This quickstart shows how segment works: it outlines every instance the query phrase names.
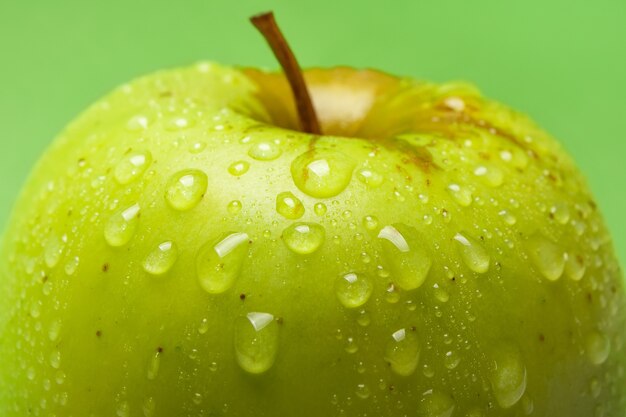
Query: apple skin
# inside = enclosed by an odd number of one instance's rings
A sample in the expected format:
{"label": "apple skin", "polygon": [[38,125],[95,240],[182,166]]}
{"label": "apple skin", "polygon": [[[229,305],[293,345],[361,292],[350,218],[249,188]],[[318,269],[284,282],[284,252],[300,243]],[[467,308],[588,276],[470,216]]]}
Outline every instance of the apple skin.
{"label": "apple skin", "polygon": [[[306,75],[327,136],[318,137],[289,128],[296,122],[280,76],[201,63],[192,67],[160,72],[125,85],[87,110],[54,141],[23,190],[4,238],[0,261],[0,416],[83,416],[392,417],[548,416],[555,417],[623,416],[626,408],[626,310],[622,276],[606,228],[583,178],[563,149],[525,117],[487,99],[465,84],[436,85],[349,69],[311,70]],[[342,93],[341,80],[358,80]]]}

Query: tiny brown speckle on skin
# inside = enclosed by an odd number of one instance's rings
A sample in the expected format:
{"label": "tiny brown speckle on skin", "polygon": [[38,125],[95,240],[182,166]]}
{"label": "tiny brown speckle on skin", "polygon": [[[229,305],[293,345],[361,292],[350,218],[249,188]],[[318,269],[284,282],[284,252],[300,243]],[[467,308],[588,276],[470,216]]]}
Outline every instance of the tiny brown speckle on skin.
{"label": "tiny brown speckle on skin", "polygon": [[246,295],[243,293],[241,293],[239,297],[243,302],[246,298]]}
{"label": "tiny brown speckle on skin", "polygon": [[42,278],[42,281],[43,283],[47,282],[48,278],[49,279],[48,275],[44,275]]}
{"label": "tiny brown speckle on skin", "polygon": [[283,324],[283,318],[281,317],[277,317],[276,320],[277,324],[279,324],[279,325]]}
{"label": "tiny brown speckle on skin", "polygon": [[95,333],[97,337],[101,337],[102,333],[101,330],[97,330],[96,333]]}
{"label": "tiny brown speckle on skin", "polygon": [[109,268],[109,264],[108,263],[104,263],[102,266],[102,272],[108,272]]}
{"label": "tiny brown speckle on skin", "polygon": [[159,346],[157,349],[158,354],[159,353],[162,353],[163,351],[163,347]]}
{"label": "tiny brown speckle on skin", "polygon": [[544,342],[545,341],[545,337],[543,333],[540,333],[539,336],[539,340],[540,342]]}

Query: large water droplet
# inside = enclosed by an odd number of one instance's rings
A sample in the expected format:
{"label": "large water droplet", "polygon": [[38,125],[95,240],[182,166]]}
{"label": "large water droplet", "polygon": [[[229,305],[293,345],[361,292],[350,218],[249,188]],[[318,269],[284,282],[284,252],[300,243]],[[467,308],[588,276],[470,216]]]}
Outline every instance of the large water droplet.
{"label": "large water droplet", "polygon": [[600,365],[604,363],[607,359],[610,353],[611,348],[609,339],[603,334],[597,331],[593,331],[587,336],[586,341],[586,350],[587,356],[590,362],[595,365]]}
{"label": "large water droplet", "polygon": [[316,223],[310,223],[298,222],[287,227],[282,234],[282,238],[286,246],[295,253],[302,254],[310,254],[318,250],[325,240],[325,229],[320,225]]}
{"label": "large water droplet", "polygon": [[414,373],[419,361],[420,349],[420,344],[417,335],[409,329],[402,328],[393,333],[386,347],[385,354],[385,360],[390,364],[392,371],[401,376],[408,376]]}
{"label": "large water droplet", "polygon": [[117,182],[123,185],[133,181],[142,175],[151,163],[152,159],[150,152],[134,152],[128,155],[125,155],[123,159],[116,165],[114,172],[114,176]]}
{"label": "large water droplet", "polygon": [[109,219],[105,226],[104,233],[105,239],[110,246],[119,247],[128,243],[134,235],[137,229],[140,210],[140,206],[137,204],[133,205],[117,212]]}
{"label": "large water droplet", "polygon": [[415,289],[422,285],[426,278],[431,266],[431,260],[427,253],[423,248],[424,240],[420,238],[417,232],[414,228],[401,224],[395,224],[392,226],[386,226],[380,230],[378,237],[381,242],[383,253],[392,274],[392,278],[402,289],[407,290]]}
{"label": "large water droplet", "polygon": [[451,184],[448,186],[448,190],[456,202],[460,205],[464,207],[469,206],[472,202],[472,198],[473,198],[472,194],[470,190],[457,184]]}
{"label": "large water droplet", "polygon": [[466,234],[457,233],[454,237],[454,240],[458,242],[459,252],[465,264],[473,271],[477,273],[484,273],[488,271],[490,263],[490,256],[481,244],[477,241],[471,238]]}
{"label": "large water droplet", "polygon": [[535,235],[527,241],[528,254],[532,262],[542,275],[547,279],[551,281],[555,281],[560,278],[563,273],[565,266],[565,253],[558,245],[550,241],[542,235]]}
{"label": "large water droplet", "polygon": [[270,369],[274,362],[278,348],[278,326],[272,314],[259,312],[251,312],[245,316],[237,319],[235,325],[235,339],[234,344],[237,361],[241,368],[246,371],[253,374],[260,374]]}
{"label": "large water droplet", "polygon": [[239,232],[241,233],[229,233],[216,241],[205,245],[200,249],[196,259],[196,269],[199,282],[203,289],[209,293],[214,294],[222,293],[231,287],[240,273],[244,261],[248,253],[249,241],[248,234]]}
{"label": "large water droplet", "polygon": [[281,155],[281,151],[280,147],[276,144],[272,142],[268,141],[264,141],[253,144],[248,151],[248,155],[254,159],[264,161],[268,161],[276,159]]}
{"label": "large water droplet", "polygon": [[509,408],[516,404],[522,397],[526,389],[527,375],[526,368],[524,364],[519,350],[511,345],[506,344],[500,346],[492,352],[491,358],[493,362],[491,368],[489,377],[494,395],[501,408]]}
{"label": "large water droplet", "polygon": [[228,171],[231,175],[236,176],[240,176],[246,173],[249,169],[250,165],[248,162],[244,161],[237,161],[233,163],[228,167]]}
{"label": "large water droplet", "polygon": [[417,408],[417,417],[452,417],[455,407],[455,402],[450,396],[440,391],[431,389],[423,393]]}
{"label": "large water droplet", "polygon": [[569,253],[571,254],[567,254],[567,259],[565,265],[565,274],[571,279],[575,281],[582,279],[586,271],[586,267],[584,259],[582,255],[573,253]]}
{"label": "large water droplet", "polygon": [[184,211],[189,210],[196,206],[203,197],[207,189],[208,183],[207,175],[201,171],[193,169],[189,169],[178,172],[171,177],[167,184],[165,197],[170,206],[177,210]]}
{"label": "large water droplet", "polygon": [[153,250],[147,256],[143,263],[144,270],[149,273],[155,275],[162,275],[169,271],[176,261],[178,256],[178,250],[176,244],[170,241],[167,241],[160,244]]}
{"label": "large water droplet", "polygon": [[305,209],[302,203],[293,193],[289,192],[283,192],[278,194],[276,198],[276,211],[284,217],[288,219],[297,219],[301,217],[304,213]]}
{"label": "large water droplet", "polygon": [[302,154],[295,159],[291,165],[291,175],[296,186],[305,193],[311,196],[319,198],[327,198],[335,196],[342,192],[346,188],[350,182],[354,166],[349,157],[337,151],[327,151],[313,150]]}
{"label": "large water droplet", "polygon": [[349,273],[337,278],[335,285],[335,292],[341,304],[348,308],[355,308],[363,305],[367,302],[371,295],[373,290],[373,284],[371,278],[365,274]]}

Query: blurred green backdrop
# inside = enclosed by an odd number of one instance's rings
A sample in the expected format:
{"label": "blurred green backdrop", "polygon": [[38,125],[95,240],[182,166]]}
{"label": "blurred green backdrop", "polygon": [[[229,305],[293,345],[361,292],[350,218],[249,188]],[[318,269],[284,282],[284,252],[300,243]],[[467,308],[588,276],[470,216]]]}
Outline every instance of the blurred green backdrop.
{"label": "blurred green backdrop", "polygon": [[626,0],[528,0],[521,2],[494,0],[407,0],[401,1],[343,0],[300,1],[296,0],[109,0],[101,2],[78,0],[0,0],[0,179],[0,224],[4,227],[13,202],[30,169],[55,134],[82,109],[120,83],[156,69],[187,64],[204,58],[234,64],[277,67],[271,53],[246,18],[253,13],[273,9],[304,67],[342,65],[378,68],[389,72],[440,81],[452,79],[470,79],[487,94],[529,114],[564,143],[588,177],[612,231],[622,262],[626,262],[626,43]]}

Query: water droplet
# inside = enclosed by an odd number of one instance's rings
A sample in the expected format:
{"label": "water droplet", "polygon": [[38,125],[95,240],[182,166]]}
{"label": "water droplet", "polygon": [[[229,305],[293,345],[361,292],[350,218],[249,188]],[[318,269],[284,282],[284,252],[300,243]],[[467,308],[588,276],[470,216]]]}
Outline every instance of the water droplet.
{"label": "water droplet", "polygon": [[450,184],[447,189],[458,204],[464,207],[469,206],[472,202],[473,195],[469,189],[462,187],[457,184]]}
{"label": "water droplet", "polygon": [[515,216],[508,211],[506,210],[500,210],[499,214],[505,222],[507,224],[511,226],[515,224],[516,224],[517,220]]}
{"label": "water droplet", "polygon": [[130,415],[130,406],[128,402],[127,401],[123,401],[117,405],[116,413],[117,417],[129,417]]}
{"label": "water droplet", "polygon": [[149,363],[147,371],[147,378],[150,380],[155,380],[158,375],[160,366],[161,356],[162,350],[158,349],[152,356]]}
{"label": "water droplet", "polygon": [[481,244],[477,241],[469,237],[458,232],[453,239],[459,243],[458,247],[461,257],[469,269],[477,273],[484,273],[488,271],[490,263],[490,256]]}
{"label": "water droplet", "polygon": [[199,334],[206,334],[209,329],[209,322],[207,318],[203,318],[200,325],[198,329]]}
{"label": "water droplet", "polygon": [[142,408],[143,413],[144,417],[153,417],[155,413],[156,407],[156,403],[153,397],[148,397],[144,402]]}
{"label": "water droplet", "polygon": [[194,404],[199,405],[202,403],[203,399],[202,394],[198,393],[194,393],[193,398],[193,400]]}
{"label": "water droplet", "polygon": [[535,235],[527,241],[528,254],[532,262],[542,275],[547,279],[551,281],[555,281],[560,278],[563,273],[565,266],[565,253],[558,245],[550,241],[542,235]]}
{"label": "water droplet", "polygon": [[388,303],[393,304],[399,302],[400,298],[400,294],[398,290],[395,285],[391,282],[386,289],[385,294],[385,299]]}
{"label": "water droplet", "polygon": [[452,351],[448,351],[445,355],[444,361],[444,365],[447,369],[451,370],[456,368],[460,362],[461,360],[460,356],[456,352]]}
{"label": "water droplet", "polygon": [[565,273],[571,280],[578,281],[584,277],[586,271],[586,267],[584,259],[581,254],[575,254],[567,254],[567,259],[565,265]]}
{"label": "water droplet", "polygon": [[134,152],[128,155],[125,155],[123,159],[116,165],[114,172],[114,177],[118,183],[124,185],[130,183],[141,176],[152,162],[152,158],[150,152]]}
{"label": "water droplet", "polygon": [[357,322],[360,326],[365,327],[369,326],[371,323],[371,318],[369,313],[365,310],[361,310],[357,318]]}
{"label": "water droplet", "polygon": [[203,197],[207,189],[208,183],[207,175],[201,171],[193,169],[179,171],[179,172],[173,175],[167,183],[165,197],[170,206],[177,210],[184,211],[189,210],[196,206]]}
{"label": "water droplet", "polygon": [[167,273],[175,263],[178,257],[178,250],[176,244],[170,241],[167,241],[160,244],[151,252],[147,256],[143,263],[144,270],[149,273],[155,275],[161,275]]}
{"label": "water droplet", "polygon": [[356,390],[356,394],[359,398],[364,399],[365,399],[369,398],[371,393],[370,392],[369,388],[364,384],[358,384]]}
{"label": "water droplet", "polygon": [[254,159],[264,161],[268,161],[277,159],[281,155],[282,151],[278,145],[272,142],[268,141],[263,141],[252,145],[248,151],[248,155]]}
{"label": "water droplet", "polygon": [[260,374],[270,369],[274,362],[278,348],[278,327],[273,315],[268,313],[252,312],[243,317],[238,318],[235,324],[235,349],[237,361],[242,369],[253,374]]}
{"label": "water droplet", "polygon": [[27,378],[32,381],[34,380],[36,376],[36,373],[34,369],[35,368],[29,367],[27,371]]}
{"label": "water droplet", "polygon": [[344,190],[350,182],[354,166],[349,157],[337,151],[327,151],[313,150],[302,154],[295,159],[291,165],[291,175],[296,186],[303,192],[311,196],[319,198],[327,198],[336,196]]}
{"label": "water droplet", "polygon": [[204,142],[195,142],[190,146],[189,151],[191,153],[196,154],[200,153],[206,148],[207,144]]}
{"label": "water droplet", "polygon": [[593,331],[587,336],[586,341],[586,350],[587,356],[590,362],[595,365],[600,365],[604,363],[607,359],[610,353],[611,348],[609,339],[603,334],[596,331]]}
{"label": "water droplet", "polygon": [[338,298],[342,305],[348,308],[355,308],[364,305],[370,297],[373,290],[373,284],[369,276],[363,274],[349,273],[337,278],[335,286],[335,291]]}
{"label": "water droplet", "polygon": [[51,322],[51,323],[48,330],[48,334],[49,340],[53,342],[57,341],[60,335],[61,328],[61,324],[60,320],[56,319]]}
{"label": "water droplet", "polygon": [[496,187],[500,186],[503,182],[504,176],[501,170],[493,166],[478,166],[473,173],[477,176],[486,184],[492,187]]}
{"label": "water droplet", "polygon": [[144,115],[136,115],[129,119],[126,125],[127,130],[134,132],[147,129],[149,125],[149,118]]}
{"label": "water droplet", "polygon": [[69,276],[73,275],[78,267],[80,261],[78,257],[77,256],[73,256],[68,259],[65,265],[65,273]]}
{"label": "water droplet", "polygon": [[371,231],[375,230],[378,226],[379,223],[377,218],[374,216],[368,215],[363,218],[363,225],[366,229]]}
{"label": "water droplet", "polygon": [[440,391],[431,389],[423,393],[417,408],[417,415],[421,417],[452,417],[455,407],[455,402],[450,396]]}
{"label": "water droplet", "polygon": [[60,368],[61,358],[61,354],[59,350],[55,348],[50,355],[49,360],[50,365],[55,369],[59,369]]}
{"label": "water droplet", "polygon": [[134,205],[119,211],[112,216],[105,225],[104,233],[105,239],[110,246],[115,247],[123,246],[129,242],[135,234],[138,224],[140,210],[140,206],[137,204]]}
{"label": "water droplet", "polygon": [[565,203],[558,203],[551,207],[550,212],[551,216],[559,223],[563,225],[567,224],[570,219],[570,213],[568,205]]}
{"label": "water droplet", "polygon": [[165,124],[166,130],[173,131],[177,131],[184,130],[191,127],[195,124],[195,119],[191,118],[187,116],[174,116],[169,118]]}
{"label": "water droplet", "polygon": [[282,234],[282,238],[286,246],[295,253],[302,254],[311,254],[320,248],[325,239],[325,229],[320,225],[316,223],[310,223],[298,222],[287,227]]}
{"label": "water droplet", "polygon": [[208,243],[200,249],[196,259],[196,269],[200,285],[203,289],[209,293],[214,294],[222,293],[231,287],[237,277],[240,273],[243,263],[248,253],[249,241],[248,234],[239,232],[241,233],[228,233],[215,242]]}
{"label": "water droplet", "polygon": [[348,337],[346,340],[345,351],[350,354],[355,354],[358,350],[358,345],[353,337]]}
{"label": "water droplet", "polygon": [[320,217],[325,215],[327,211],[327,206],[323,203],[316,203],[314,206],[314,211],[317,216],[321,216]]}
{"label": "water droplet", "polygon": [[378,238],[380,239],[384,256],[391,271],[394,282],[401,288],[405,290],[412,290],[417,288],[422,285],[426,278],[431,266],[431,260],[422,246],[424,240],[419,237],[417,231],[411,227],[401,224],[395,224],[392,226],[386,226],[379,231]]}
{"label": "water droplet", "polygon": [[401,376],[409,376],[413,374],[419,362],[420,346],[417,335],[409,329],[402,328],[393,333],[386,347],[385,354],[385,359],[391,366],[392,371]]}
{"label": "water droplet", "polygon": [[294,220],[299,218],[303,216],[305,209],[302,203],[293,193],[289,192],[283,192],[278,194],[276,198],[276,211],[284,217],[288,219]]}
{"label": "water droplet", "polygon": [[247,161],[244,161],[240,160],[242,161],[237,161],[232,163],[228,168],[228,171],[231,175],[236,176],[240,176],[246,173],[249,169],[250,165]]}
{"label": "water droplet", "polygon": [[228,212],[233,215],[234,215],[238,214],[241,210],[242,209],[242,205],[241,201],[237,200],[232,200],[234,201],[229,202],[227,208]]}
{"label": "water droplet", "polygon": [[44,249],[44,260],[46,265],[50,268],[55,267],[58,263],[63,253],[64,247],[65,245],[61,238],[54,234],[49,237]]}
{"label": "water droplet", "polygon": [[521,400],[521,405],[523,410],[526,415],[531,415],[534,410],[534,403],[530,397],[526,395],[524,395]]}
{"label": "water droplet", "polygon": [[438,284],[435,284],[433,288],[433,293],[435,297],[439,302],[444,303],[448,302],[449,300],[449,293],[442,288],[440,288]]}
{"label": "water droplet", "polygon": [[601,393],[602,387],[601,383],[599,382],[597,378],[592,378],[590,382],[590,385],[589,390],[593,398],[597,398],[599,397]]}
{"label": "water droplet", "polygon": [[383,175],[369,168],[363,168],[358,170],[356,174],[357,179],[358,179],[369,187],[374,188],[378,187],[383,183],[384,179]]}
{"label": "water droplet", "polygon": [[499,347],[492,353],[491,358],[493,362],[489,377],[494,395],[501,408],[509,408],[516,404],[521,398],[526,391],[527,373],[520,352],[517,348],[507,344]]}

